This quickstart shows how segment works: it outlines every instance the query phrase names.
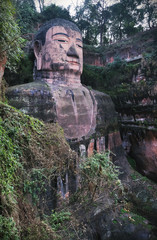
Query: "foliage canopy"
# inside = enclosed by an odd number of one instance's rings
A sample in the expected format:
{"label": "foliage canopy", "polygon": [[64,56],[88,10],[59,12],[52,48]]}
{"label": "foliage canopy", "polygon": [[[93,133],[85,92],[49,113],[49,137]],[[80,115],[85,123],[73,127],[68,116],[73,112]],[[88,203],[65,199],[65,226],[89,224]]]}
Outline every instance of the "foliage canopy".
{"label": "foliage canopy", "polygon": [[2,60],[5,55],[7,56],[7,66],[10,70],[15,71],[16,69],[17,62],[19,61],[23,53],[22,49],[21,51],[21,46],[23,42],[23,40],[21,37],[20,29],[16,22],[15,17],[14,19],[15,12],[15,8],[14,8],[12,3],[11,0],[5,0],[7,1],[0,0],[0,56]]}

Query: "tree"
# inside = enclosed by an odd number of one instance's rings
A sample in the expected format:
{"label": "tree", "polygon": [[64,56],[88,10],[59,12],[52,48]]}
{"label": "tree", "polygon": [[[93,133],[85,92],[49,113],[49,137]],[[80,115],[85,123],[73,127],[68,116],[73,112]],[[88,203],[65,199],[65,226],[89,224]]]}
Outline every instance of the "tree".
{"label": "tree", "polygon": [[107,1],[103,0],[85,0],[83,6],[75,8],[76,14],[75,20],[79,26],[82,31],[83,29],[84,39],[91,44],[97,44],[98,40],[101,46],[104,43],[106,31],[107,30],[106,26],[108,19],[109,21],[110,14],[107,8]]}
{"label": "tree", "polygon": [[110,27],[111,25],[110,30],[115,40],[120,39],[121,39],[124,37],[128,37],[136,33],[142,29],[139,27],[139,23],[138,20],[140,15],[143,20],[141,13],[141,11],[136,7],[139,5],[139,1],[133,0],[128,1],[124,0],[122,0],[118,3],[113,5],[109,8],[111,12]]}
{"label": "tree", "polygon": [[125,3],[131,11],[130,12],[134,18],[135,20],[136,18],[136,24],[140,24],[140,22],[142,22],[144,29],[147,22],[149,29],[156,26],[157,24],[157,4],[155,0],[128,0],[130,1],[125,0],[121,0],[121,2]]}
{"label": "tree", "polygon": [[39,14],[38,15],[38,21],[43,22],[47,21],[54,18],[62,18],[67,20],[71,20],[71,18],[68,10],[64,8],[54,5],[56,4],[52,4],[49,6],[45,7],[43,11]]}
{"label": "tree", "polygon": [[88,44],[93,44],[98,45],[98,41],[100,45],[102,45],[109,41],[109,38],[113,38],[114,40],[118,40],[135,34],[140,31],[143,31],[144,28],[146,28],[146,22],[149,28],[157,26],[157,4],[156,0],[121,0],[117,1],[117,0],[112,1],[112,5],[111,6],[110,1],[106,0],[84,0],[83,6],[78,6],[74,9],[76,13],[74,19],[83,33],[84,42]]}
{"label": "tree", "polygon": [[26,0],[28,1],[22,0],[14,0],[16,8],[16,17],[18,21],[20,27],[23,34],[32,32],[34,31],[34,27],[36,23],[37,13],[35,5],[34,0]]}
{"label": "tree", "polygon": [[111,23],[110,21],[111,28],[111,32],[115,40],[116,39],[120,39],[122,38],[122,34],[123,28],[122,30],[124,16],[123,5],[121,3],[117,3],[110,7],[111,15]]}
{"label": "tree", "polygon": [[142,8],[144,13],[145,19],[148,25],[149,29],[151,29],[153,27],[157,26],[157,3],[154,2],[156,1],[152,2],[151,0],[143,0],[142,3]]}
{"label": "tree", "polygon": [[14,8],[11,0],[5,0],[7,1],[1,0],[0,1],[0,49],[0,56],[1,60],[4,56],[7,56],[7,66],[11,71],[15,71],[17,63],[22,55],[23,51],[21,50],[21,46],[23,42],[23,40],[21,37],[21,33],[19,28],[14,17],[16,12],[15,13],[15,8]]}
{"label": "tree", "polygon": [[40,11],[41,12],[44,10],[45,0],[37,0],[39,5]]}

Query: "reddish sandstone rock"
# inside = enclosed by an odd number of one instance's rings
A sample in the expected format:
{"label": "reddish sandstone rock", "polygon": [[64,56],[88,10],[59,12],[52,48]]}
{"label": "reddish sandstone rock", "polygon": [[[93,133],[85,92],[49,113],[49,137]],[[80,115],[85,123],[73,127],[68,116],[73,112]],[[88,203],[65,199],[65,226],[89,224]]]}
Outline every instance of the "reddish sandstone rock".
{"label": "reddish sandstone rock", "polygon": [[88,147],[87,152],[87,156],[90,157],[94,154],[94,139],[91,139],[89,144]]}
{"label": "reddish sandstone rock", "polygon": [[115,131],[117,132],[110,133],[108,137],[108,147],[111,151],[116,147],[118,147],[122,145],[122,143],[119,131]]}
{"label": "reddish sandstone rock", "polygon": [[135,131],[137,132],[135,133],[130,136],[131,146],[130,152],[131,156],[135,159],[137,166],[138,170],[148,177],[156,181],[157,181],[157,133],[156,131],[146,130],[142,132]]}

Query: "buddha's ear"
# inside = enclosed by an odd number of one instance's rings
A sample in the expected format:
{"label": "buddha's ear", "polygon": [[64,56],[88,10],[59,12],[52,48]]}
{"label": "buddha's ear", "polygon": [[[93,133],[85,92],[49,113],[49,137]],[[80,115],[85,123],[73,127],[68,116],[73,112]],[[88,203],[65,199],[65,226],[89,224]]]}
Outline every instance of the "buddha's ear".
{"label": "buddha's ear", "polygon": [[34,52],[37,62],[37,70],[41,70],[42,60],[42,44],[40,40],[36,40],[34,43]]}

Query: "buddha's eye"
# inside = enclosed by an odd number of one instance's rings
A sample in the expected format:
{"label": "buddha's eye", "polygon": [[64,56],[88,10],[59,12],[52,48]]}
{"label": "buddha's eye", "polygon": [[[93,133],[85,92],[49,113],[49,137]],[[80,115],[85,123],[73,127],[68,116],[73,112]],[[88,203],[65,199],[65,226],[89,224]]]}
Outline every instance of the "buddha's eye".
{"label": "buddha's eye", "polygon": [[79,44],[76,45],[80,48],[84,48]]}
{"label": "buddha's eye", "polygon": [[63,33],[54,33],[56,34],[52,35],[52,40],[65,44],[69,42],[69,36],[67,34]]}
{"label": "buddha's eye", "polygon": [[58,39],[58,42],[68,42],[68,41],[60,39]]}
{"label": "buddha's eye", "polygon": [[68,43],[68,41],[66,40],[60,39],[56,39],[54,40],[62,43]]}

